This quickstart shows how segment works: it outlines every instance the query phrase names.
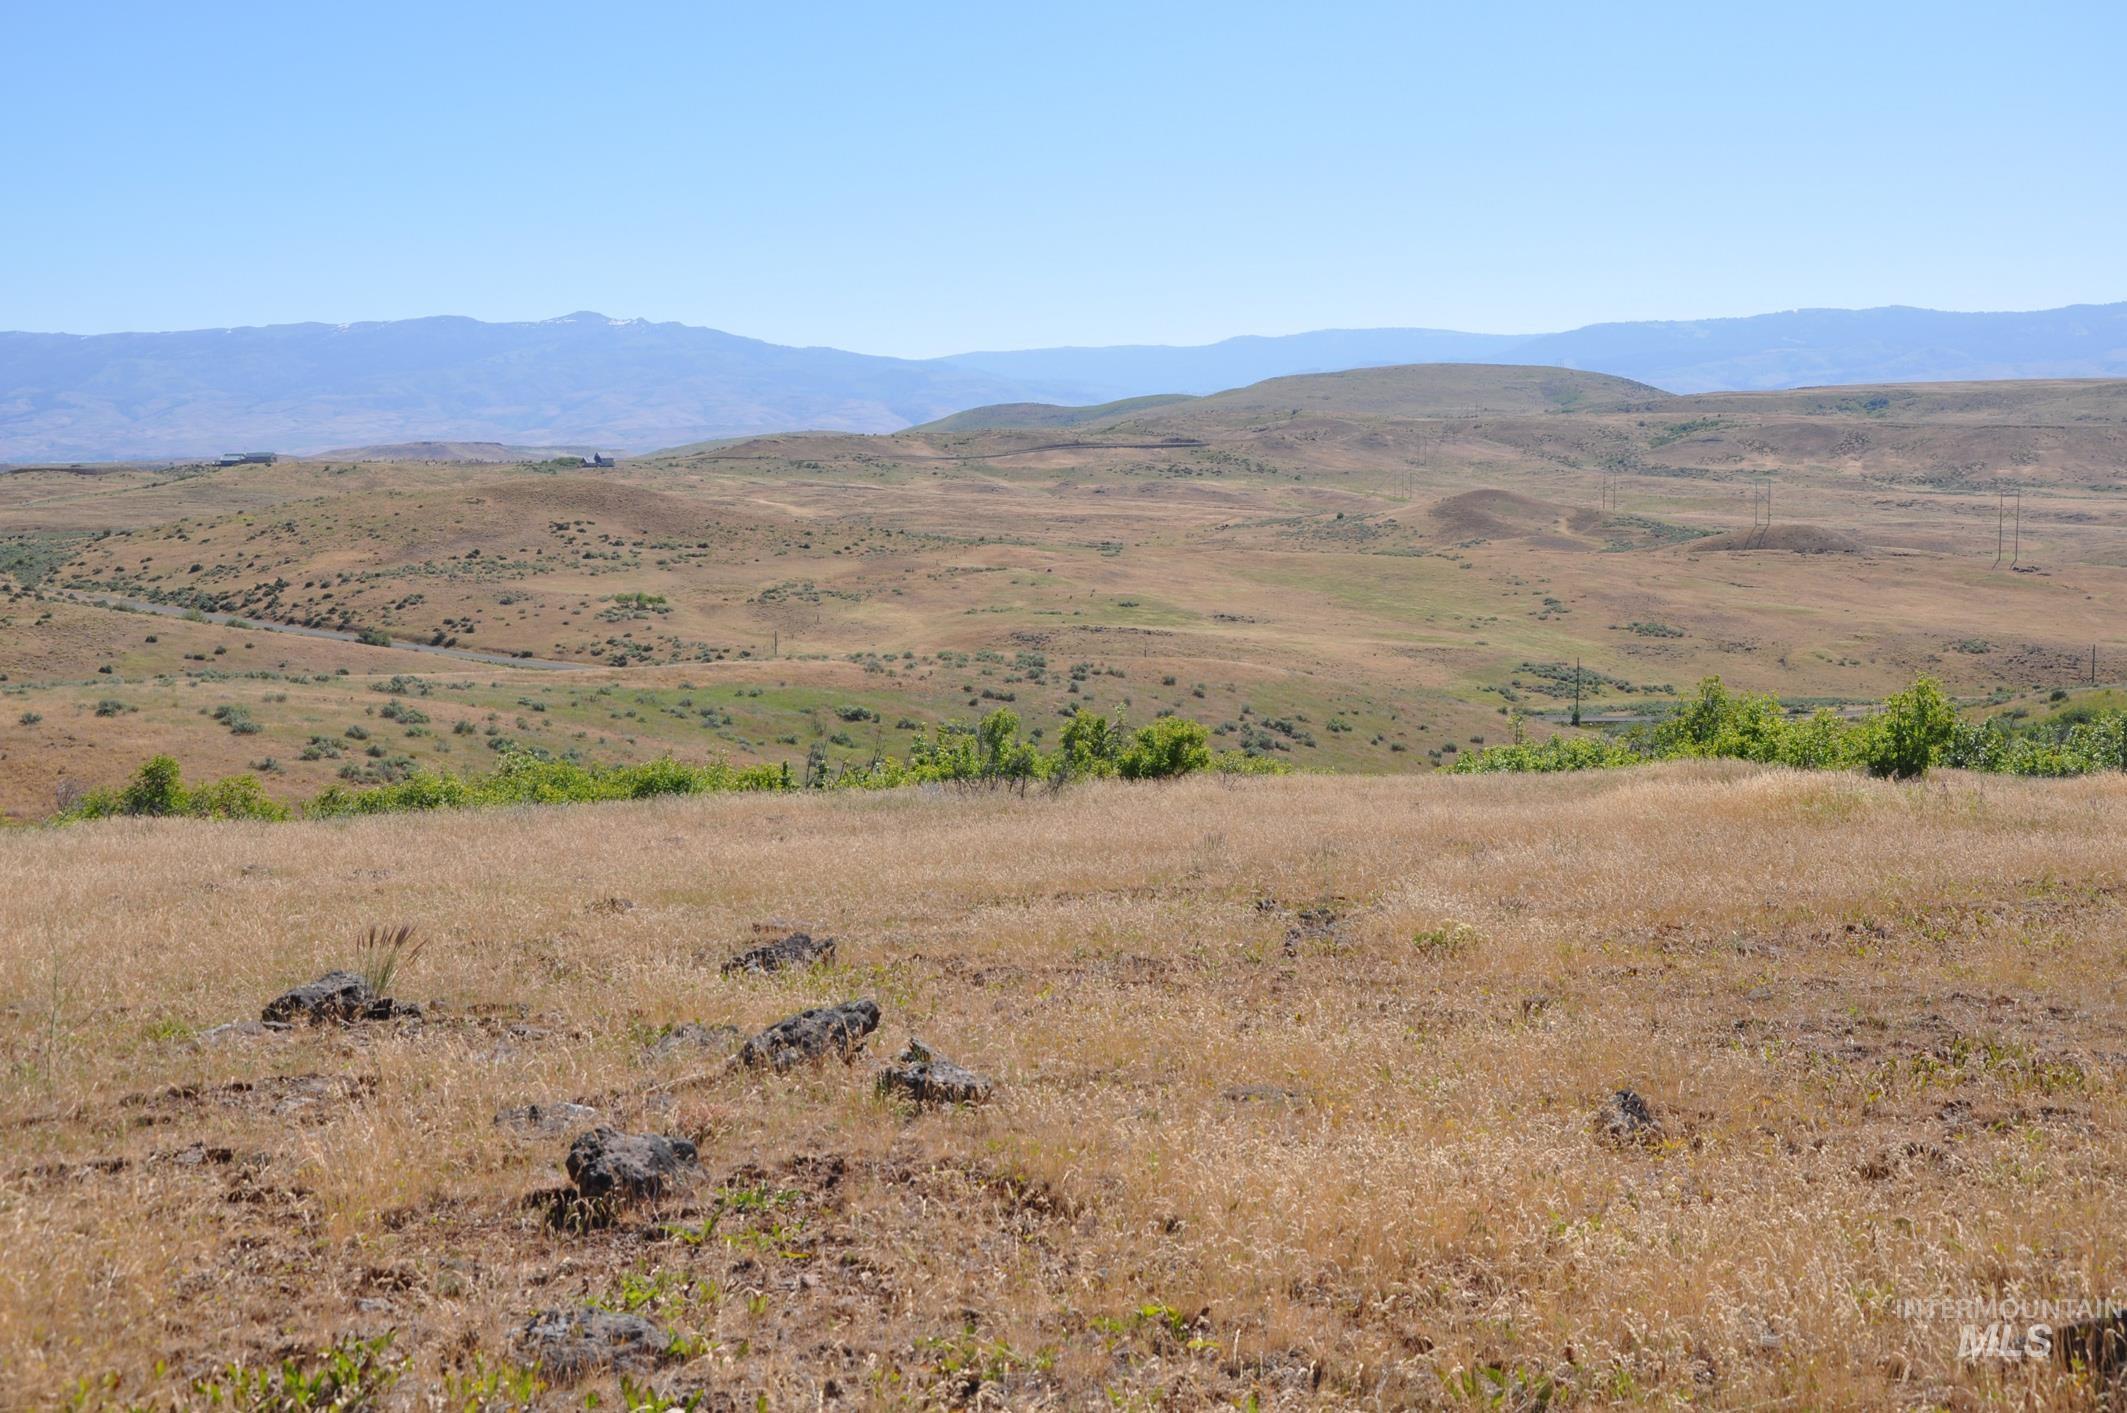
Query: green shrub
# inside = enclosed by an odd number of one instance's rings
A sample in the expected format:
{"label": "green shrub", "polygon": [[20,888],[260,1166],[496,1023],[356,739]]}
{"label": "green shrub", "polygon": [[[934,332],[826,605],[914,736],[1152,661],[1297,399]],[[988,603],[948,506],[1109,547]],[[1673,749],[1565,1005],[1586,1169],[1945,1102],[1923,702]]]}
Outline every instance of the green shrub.
{"label": "green shrub", "polygon": [[1545,773],[1611,768],[1641,763],[1646,757],[1621,744],[1598,737],[1582,736],[1557,736],[1539,743],[1504,744],[1461,756],[1447,769],[1452,774]]}
{"label": "green shrub", "polygon": [[1069,776],[1087,778],[1114,775],[1126,744],[1125,734],[1119,723],[1111,725],[1108,718],[1080,707],[1072,712],[1059,736],[1058,764]]}
{"label": "green shrub", "polygon": [[1822,708],[1804,721],[1780,723],[1774,758],[1784,764],[1807,769],[1837,769],[1853,766],[1859,733],[1854,725],[1829,708]]}
{"label": "green shrub", "polygon": [[1924,775],[1938,753],[1948,747],[1956,733],[1957,719],[1954,707],[1933,678],[1922,676],[1907,689],[1888,698],[1881,713],[1869,719],[1862,739],[1861,758],[1870,774],[1893,779],[1917,778]]}
{"label": "green shrub", "polygon": [[1251,754],[1238,750],[1230,750],[1212,754],[1208,768],[1216,774],[1227,776],[1276,776],[1292,774],[1294,769],[1289,763],[1269,757]]}
{"label": "green shrub", "polygon": [[1210,767],[1211,761],[1207,730],[1201,723],[1178,717],[1166,717],[1138,730],[1117,763],[1118,773],[1126,779],[1136,780],[1172,778]]}
{"label": "green shrub", "polygon": [[293,812],[266,795],[256,778],[247,774],[229,777],[189,790],[184,786],[178,761],[163,754],[144,763],[126,785],[118,791],[92,791],[61,819],[92,819],[119,816],[160,817],[184,816],[218,819],[286,820]]}
{"label": "green shrub", "polygon": [[1702,679],[1694,699],[1655,729],[1656,752],[1666,757],[1736,758],[1763,761],[1778,759],[1783,716],[1776,699],[1762,694],[1730,694],[1718,676]]}
{"label": "green shrub", "polygon": [[281,821],[292,817],[290,808],[267,796],[257,779],[250,775],[236,775],[216,781],[192,791],[186,803],[185,814],[200,818]]}
{"label": "green shrub", "polygon": [[119,796],[119,813],[137,816],[168,816],[184,813],[185,802],[180,765],[173,757],[159,754],[143,764]]}
{"label": "green shrub", "polygon": [[1730,693],[1716,677],[1704,680],[1693,698],[1650,732],[1629,734],[1623,741],[1563,736],[1533,747],[1516,743],[1465,756],[1451,768],[1456,773],[1587,769],[1630,764],[1643,760],[1709,757],[1766,761],[1813,769],[1862,768],[1882,778],[1913,779],[1938,766],[2032,776],[2073,776],[2101,770],[2127,770],[2127,711],[2072,710],[2039,724],[2024,724],[2028,713],[2016,708],[1980,725],[1962,720],[1937,681],[1923,676],[1866,719],[1849,721],[1827,708],[1800,720],[1787,718],[1770,696]]}

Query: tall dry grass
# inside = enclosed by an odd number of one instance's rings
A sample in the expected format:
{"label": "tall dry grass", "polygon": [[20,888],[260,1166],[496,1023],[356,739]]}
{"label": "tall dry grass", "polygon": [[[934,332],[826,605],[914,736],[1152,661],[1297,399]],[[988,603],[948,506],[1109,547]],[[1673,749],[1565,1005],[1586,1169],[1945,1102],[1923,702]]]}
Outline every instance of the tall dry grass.
{"label": "tall dry grass", "polygon": [[[757,797],[275,826],[133,821],[0,837],[0,985],[12,1082],[0,1104],[0,1403],[37,1404],[108,1370],[131,1397],[208,1369],[396,1328],[414,1391],[510,1358],[509,1331],[534,1309],[612,1295],[627,1275],[701,1283],[647,1308],[701,1341],[663,1380],[784,1407],[849,1402],[1322,1406],[1697,1400],[1725,1406],[2075,1405],[2090,1394],[2052,1368],[1958,1361],[1956,1325],[1902,1315],[1900,1299],[1937,1296],[2103,1297],[2127,1293],[2117,1222],[2127,1158],[2121,1098],[2124,784],[1951,779],[1909,786],[1727,766],[1674,766],[1580,778],[1310,779],[1082,788],[1051,800],[929,794]],[[662,1239],[656,1217],[698,1221],[703,1198],[590,1234],[551,1231],[518,1199],[558,1180],[564,1139],[516,1139],[491,1122],[498,1108],[552,1098],[588,1098],[625,1123],[698,1136],[708,1184],[774,1189],[787,1233]],[[648,1056],[659,1027],[689,1019],[752,1027],[853,994],[881,1000],[885,1053],[908,1031],[1002,1082],[990,1109],[908,1116],[871,1096],[868,1066],[660,1087],[711,1062]],[[195,1034],[337,964],[381,921],[413,924],[431,943],[395,980],[400,998],[439,1003],[429,1024],[199,1043]],[[841,939],[836,968],[793,978],[721,977],[717,966],[764,917],[799,918]],[[1661,1138],[1621,1147],[1598,1136],[1595,1112],[1621,1086],[1648,1097]]]}

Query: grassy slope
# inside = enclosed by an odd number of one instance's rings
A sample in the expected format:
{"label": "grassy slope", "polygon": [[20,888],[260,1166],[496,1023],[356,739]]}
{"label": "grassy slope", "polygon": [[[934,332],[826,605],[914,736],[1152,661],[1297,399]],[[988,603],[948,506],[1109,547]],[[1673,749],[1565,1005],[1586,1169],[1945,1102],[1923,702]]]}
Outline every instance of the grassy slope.
{"label": "grassy slope", "polygon": [[[1632,711],[1707,673],[1798,698],[1870,701],[1926,670],[1972,698],[2076,683],[2098,642],[2101,679],[2119,678],[2126,433],[2115,384],[1953,385],[1886,408],[1820,405],[1810,393],[1633,402],[1631,384],[1558,370],[1449,367],[1291,378],[1074,429],[1063,448],[1053,427],[755,439],[649,458],[597,473],[423,463],[294,462],[223,470],[178,467],[0,477],[1,557],[30,581],[152,597],[211,592],[247,614],[382,627],[401,637],[580,661],[597,670],[569,677],[449,664],[13,597],[0,603],[0,812],[42,815],[60,784],[116,781],[152,736],[208,772],[274,757],[285,794],[309,793],[348,761],[294,762],[310,735],[364,722],[381,702],[370,686],[398,671],[429,677],[437,732],[390,743],[413,760],[464,767],[486,762],[489,731],[610,760],[665,752],[798,761],[816,740],[842,760],[904,746],[912,728],[1009,702],[1039,728],[1086,699],[1137,720],[1179,709],[1310,766],[1418,770],[1505,730],[1504,710],[1555,711],[1572,661],[1599,675],[1590,705]],[[2023,572],[1993,566],[1998,484],[2024,490]],[[1756,485],[1775,483],[1775,532],[1747,533]],[[262,731],[235,739],[210,719],[221,703],[244,706]],[[839,705],[877,712],[886,725],[840,721]],[[95,704],[114,697],[139,711],[98,718]],[[666,600],[646,609],[615,602],[635,592]]]}
{"label": "grassy slope", "polygon": [[1070,428],[1194,400],[1187,394],[1151,395],[1088,406],[1070,406],[1036,403],[999,404],[970,410],[933,421],[911,430],[920,434],[949,433],[1006,428]]}
{"label": "grassy slope", "polygon": [[[11,901],[0,978],[13,1018],[1,1183],[11,1260],[0,1264],[0,1404],[35,1407],[108,1370],[140,1397],[159,1359],[181,1374],[318,1347],[343,1331],[397,1329],[417,1386],[516,1357],[509,1338],[532,1310],[656,1290],[644,1312],[704,1342],[663,1384],[810,1407],[832,1379],[847,1398],[966,1403],[975,1393],[1020,1406],[1434,1403],[1483,1371],[1569,1399],[1811,1406],[2084,1406],[2053,1370],[1958,1361],[1956,1322],[1901,1314],[1895,1300],[1995,1293],[2077,1298],[2119,1289],[2127,1008],[2120,856],[2127,783],[1948,780],[1914,788],[1738,768],[1674,766],[1569,780],[1325,779],[1087,788],[1050,801],[962,795],[738,799],[268,827],[130,821],[0,837],[0,891]],[[802,1006],[860,995],[885,1007],[875,1057],[913,1033],[1003,1082],[990,1110],[903,1118],[870,1097],[871,1060],[771,1080],[725,1079],[652,1095],[709,1060],[648,1057],[658,1028],[688,1019],[758,1028]],[[565,1137],[520,1141],[491,1123],[503,1106],[589,1098],[622,1123],[700,1141],[705,1188],[587,1235],[554,1234],[520,1200],[559,1181]],[[396,989],[436,1007],[426,1028],[198,1044],[191,1037],[336,964],[366,923],[404,918],[435,939]],[[776,914],[841,938],[834,968],[788,979],[724,978],[717,964]],[[1622,1085],[1651,1101],[1665,1138],[1645,1148],[1602,1141],[1594,1113]],[[719,1188],[782,1195],[691,1243]]]}

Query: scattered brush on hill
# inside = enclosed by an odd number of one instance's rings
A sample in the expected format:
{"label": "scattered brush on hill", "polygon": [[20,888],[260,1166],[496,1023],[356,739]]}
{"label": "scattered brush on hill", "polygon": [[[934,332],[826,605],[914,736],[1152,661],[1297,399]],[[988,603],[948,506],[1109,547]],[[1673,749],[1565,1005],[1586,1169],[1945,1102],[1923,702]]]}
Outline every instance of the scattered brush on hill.
{"label": "scattered brush on hill", "polygon": [[1556,737],[1536,744],[1518,740],[1465,756],[1449,769],[1458,774],[1546,772],[1612,768],[1669,759],[1729,758],[1817,769],[1860,769],[1882,778],[1911,779],[1936,766],[2029,776],[2065,777],[2127,768],[2127,712],[2113,711],[2021,730],[2001,716],[1979,725],[1962,719],[1934,679],[1922,676],[1870,716],[1851,721],[1826,708],[1804,718],[1790,717],[1769,694],[1731,693],[1717,676],[1701,681],[1696,697],[1665,721],[1615,737]]}
{"label": "scattered brush on hill", "polygon": [[[886,756],[830,774],[823,755],[814,755],[801,778],[787,764],[738,766],[722,762],[692,764],[669,759],[603,767],[513,751],[492,771],[477,776],[421,771],[395,782],[362,789],[333,785],[300,809],[305,817],[326,818],[448,809],[634,800],[673,795],[812,789],[885,789],[929,783],[1024,790],[1037,785],[1052,789],[1085,779],[1159,780],[1208,771],[1224,774],[1286,774],[1291,766],[1242,753],[1210,751],[1208,730],[1199,722],[1168,716],[1136,730],[1083,710],[1069,719],[1055,752],[1044,752],[1021,736],[1018,714],[999,708],[973,727],[951,723],[916,741],[906,759]],[[95,792],[60,817],[60,822],[121,816],[176,816],[286,820],[297,811],[267,796],[255,778],[244,774],[187,789],[175,758],[160,755],[145,763],[123,789]]]}

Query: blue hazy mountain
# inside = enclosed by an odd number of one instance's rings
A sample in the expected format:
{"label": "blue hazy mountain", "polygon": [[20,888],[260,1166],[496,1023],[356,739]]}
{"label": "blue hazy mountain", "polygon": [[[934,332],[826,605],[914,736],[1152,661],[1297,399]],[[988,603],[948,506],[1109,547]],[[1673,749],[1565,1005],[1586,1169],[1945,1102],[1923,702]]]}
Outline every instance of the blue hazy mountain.
{"label": "blue hazy mountain", "polygon": [[1329,330],[1184,347],[1147,345],[981,352],[920,361],[779,345],[705,328],[580,313],[541,322],[491,323],[453,316],[347,325],[305,324],[188,332],[93,335],[0,333],[0,461],[192,456],[245,448],[300,452],[377,443],[467,441],[640,450],[718,437],[800,429],[885,432],[981,405],[1010,402],[1089,403],[1161,393],[1206,393],[1291,374],[1424,362],[1545,365],[1618,375],[1679,393],[1858,383],[2045,377],[2127,377],[2127,302],[2024,313],[1948,313],[1910,308],[1802,310],[1731,319],[1601,324],[1553,334],[1496,335],[1425,329]]}

